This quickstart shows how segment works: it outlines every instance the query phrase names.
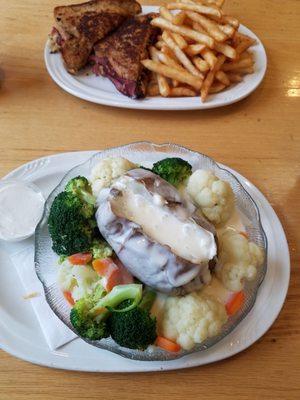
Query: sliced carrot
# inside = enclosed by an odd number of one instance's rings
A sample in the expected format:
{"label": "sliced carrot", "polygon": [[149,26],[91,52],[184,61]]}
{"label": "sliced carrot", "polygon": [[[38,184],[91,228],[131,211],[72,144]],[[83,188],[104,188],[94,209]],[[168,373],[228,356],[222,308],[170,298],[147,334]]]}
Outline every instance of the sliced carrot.
{"label": "sliced carrot", "polygon": [[69,262],[74,265],[85,265],[92,261],[92,254],[90,253],[77,253],[68,257]]}
{"label": "sliced carrot", "polygon": [[104,259],[97,259],[92,262],[92,265],[94,269],[101,277],[105,278],[103,282],[105,290],[110,291],[116,285],[133,283],[133,278],[132,276],[118,259],[114,260],[110,258],[106,258]]}
{"label": "sliced carrot", "polygon": [[157,346],[167,351],[172,352],[178,352],[181,350],[181,346],[174,342],[164,337],[160,336],[158,336],[155,343],[156,345]]}
{"label": "sliced carrot", "polygon": [[99,276],[105,278],[103,283],[106,291],[111,291],[113,287],[122,283],[122,277],[120,271],[118,267],[111,258],[106,258],[104,259],[97,259],[92,262],[92,266]]}
{"label": "sliced carrot", "polygon": [[249,237],[247,233],[243,231],[240,231],[239,234],[243,236],[247,239],[249,239]]}
{"label": "sliced carrot", "polygon": [[111,258],[104,258],[102,259],[97,259],[93,260],[92,265],[94,269],[98,274],[98,275],[103,276],[103,277],[107,275],[110,269],[113,268],[117,269],[118,268]]}
{"label": "sliced carrot", "polygon": [[118,267],[122,276],[122,284],[130,284],[134,282],[134,280],[133,276],[126,268],[119,259],[115,259],[114,261],[115,263]]}
{"label": "sliced carrot", "polygon": [[105,307],[100,307],[94,312],[94,316],[100,315],[106,312],[107,312],[107,308]]}
{"label": "sliced carrot", "polygon": [[75,303],[75,302],[72,296],[71,292],[67,291],[64,291],[63,294],[65,298],[72,307]]}
{"label": "sliced carrot", "polygon": [[225,305],[227,313],[230,316],[235,314],[242,306],[245,300],[245,295],[243,291],[241,291],[234,294],[233,295]]}
{"label": "sliced carrot", "polygon": [[109,292],[110,291],[116,286],[122,284],[122,277],[118,269],[114,269],[112,268],[108,273],[105,278],[105,282],[106,281],[104,285],[105,290]]}

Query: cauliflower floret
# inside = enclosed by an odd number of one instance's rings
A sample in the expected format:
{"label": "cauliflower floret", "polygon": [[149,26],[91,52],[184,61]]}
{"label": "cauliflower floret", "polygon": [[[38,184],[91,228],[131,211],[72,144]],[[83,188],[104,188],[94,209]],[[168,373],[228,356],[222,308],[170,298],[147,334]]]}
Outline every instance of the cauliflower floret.
{"label": "cauliflower floret", "polygon": [[190,177],[187,184],[187,191],[193,200],[200,208],[205,217],[216,225],[226,222],[231,215],[234,208],[234,195],[231,187],[229,183],[221,180],[214,175],[212,171],[198,169]]}
{"label": "cauliflower floret", "polygon": [[218,277],[219,277],[226,288],[232,291],[239,291],[243,289],[244,284],[244,280],[250,281],[256,278],[257,268],[262,265],[264,258],[263,250],[254,243],[249,241],[244,235],[231,229],[228,229],[219,236],[219,257],[220,267],[216,272]]}
{"label": "cauliflower floret", "polygon": [[92,184],[93,193],[96,197],[101,189],[105,188],[110,186],[114,180],[124,174],[129,170],[137,167],[137,165],[124,158],[120,157],[113,158],[109,158],[103,159],[97,164],[92,168],[91,175],[90,179]]}
{"label": "cauliflower floret", "polygon": [[64,291],[70,291],[74,300],[78,300],[88,294],[92,293],[93,289],[97,286],[97,284],[101,283],[101,279],[91,266],[79,265],[73,265],[66,261],[59,267],[58,278],[58,282],[63,292]]}
{"label": "cauliflower floret", "polygon": [[219,302],[212,296],[201,294],[194,292],[183,297],[170,297],[166,300],[162,323],[161,322],[162,335],[178,343],[183,349],[188,350],[192,349],[195,345],[200,343],[209,338],[218,335],[227,320],[227,316],[225,306]]}
{"label": "cauliflower floret", "polygon": [[60,287],[62,291],[72,291],[72,290],[76,284],[76,281],[73,275],[72,270],[72,265],[66,260],[59,266],[58,275],[58,282]]}

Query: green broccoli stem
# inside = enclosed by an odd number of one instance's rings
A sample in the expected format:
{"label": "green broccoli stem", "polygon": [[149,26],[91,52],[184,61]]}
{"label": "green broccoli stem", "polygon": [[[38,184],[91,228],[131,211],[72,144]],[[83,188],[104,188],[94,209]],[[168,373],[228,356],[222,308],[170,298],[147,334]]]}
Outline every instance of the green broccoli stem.
{"label": "green broccoli stem", "polygon": [[[103,308],[107,308],[109,311],[120,312],[125,312],[130,310],[134,308],[141,302],[142,296],[142,284],[129,284],[127,285],[119,285],[114,287],[106,296],[99,300],[93,308],[89,312],[90,316],[97,317],[98,322],[108,316],[108,312],[103,312]],[[133,300],[131,304],[127,307],[123,309],[119,310],[115,309],[119,304],[128,299]]]}
{"label": "green broccoli stem", "polygon": [[152,290],[148,289],[147,289],[139,305],[138,306],[144,310],[148,312],[150,312],[150,311],[157,296],[156,292]]}
{"label": "green broccoli stem", "polygon": [[96,200],[94,196],[86,191],[82,189],[79,189],[78,191],[78,195],[82,198],[81,199],[89,204],[94,206],[96,202]]}
{"label": "green broccoli stem", "polygon": [[106,295],[106,291],[105,290],[101,284],[98,284],[95,288],[93,292],[92,297],[93,301],[96,302],[98,301]]}

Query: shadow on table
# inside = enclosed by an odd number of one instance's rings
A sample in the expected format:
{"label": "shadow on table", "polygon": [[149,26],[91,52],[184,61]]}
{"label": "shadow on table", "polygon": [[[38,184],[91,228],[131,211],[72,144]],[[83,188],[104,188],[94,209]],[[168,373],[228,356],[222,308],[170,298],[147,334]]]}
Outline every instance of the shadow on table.
{"label": "shadow on table", "polygon": [[290,253],[290,258],[292,262],[295,261],[295,258],[300,251],[299,242],[299,228],[297,224],[284,212],[289,209],[293,203],[294,205],[297,198],[298,199],[299,194],[300,190],[300,175],[297,176],[295,176],[295,183],[287,193],[284,199],[283,203],[283,207],[279,208],[280,207],[274,207],[275,211],[279,218],[284,230],[287,237]]}
{"label": "shadow on table", "polygon": [[4,70],[0,67],[0,90],[3,86],[3,85],[5,78],[5,74]]}

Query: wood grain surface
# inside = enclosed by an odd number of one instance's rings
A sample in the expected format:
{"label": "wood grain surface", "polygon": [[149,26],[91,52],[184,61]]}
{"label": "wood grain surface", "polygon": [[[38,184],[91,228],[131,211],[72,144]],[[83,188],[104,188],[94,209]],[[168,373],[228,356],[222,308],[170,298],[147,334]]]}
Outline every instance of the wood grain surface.
{"label": "wood grain surface", "polygon": [[268,70],[264,82],[251,96],[237,104],[216,110],[183,112],[158,112],[117,109],[88,103],[63,92],[48,76],[43,59],[43,47],[52,22],[52,9],[59,1],[17,0],[0,0],[0,144],[0,177],[25,162],[41,156],[59,152],[102,148],[145,139],[160,143],[169,141],[181,144],[202,152],[234,168],[247,177],[266,195],[282,222],[289,242],[292,265],[292,276],[287,300],[283,309],[273,326],[258,342],[239,355],[215,364],[183,371],[141,374],[92,374],[53,370],[29,364],[0,351],[0,400],[99,399],[231,399],[300,399],[300,273],[299,269],[300,215],[300,182],[299,178],[300,162],[299,102],[300,90],[300,32],[299,28],[300,0],[254,0],[228,1],[226,8],[259,36],[266,47],[268,58]]}

